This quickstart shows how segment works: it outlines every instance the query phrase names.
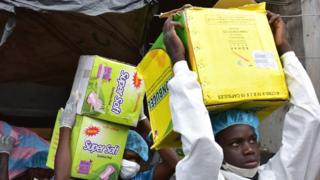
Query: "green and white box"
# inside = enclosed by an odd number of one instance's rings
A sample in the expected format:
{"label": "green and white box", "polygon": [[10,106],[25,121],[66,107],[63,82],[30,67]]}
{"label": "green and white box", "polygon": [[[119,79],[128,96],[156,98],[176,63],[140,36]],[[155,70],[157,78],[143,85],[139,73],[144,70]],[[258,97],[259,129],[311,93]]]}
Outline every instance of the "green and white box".
{"label": "green and white box", "polygon": [[[71,151],[72,161],[71,176],[73,177],[87,179],[100,179],[100,176],[105,172],[108,167],[112,173],[108,180],[117,180],[119,174],[128,134],[129,127],[104,121],[98,120],[85,116],[77,115],[75,124],[72,130],[71,139]],[[53,135],[51,141],[47,162],[47,167],[54,169],[54,162],[59,139],[59,129],[60,131],[59,122],[61,112],[59,111],[55,125]]]}
{"label": "green and white box", "polygon": [[85,115],[109,121],[120,124],[131,126],[136,126],[143,101],[143,99],[145,92],[144,82],[137,72],[136,67],[109,59],[98,56],[81,56],[79,62],[72,89],[72,92],[78,91],[80,94],[80,99],[77,108],[77,114]]}

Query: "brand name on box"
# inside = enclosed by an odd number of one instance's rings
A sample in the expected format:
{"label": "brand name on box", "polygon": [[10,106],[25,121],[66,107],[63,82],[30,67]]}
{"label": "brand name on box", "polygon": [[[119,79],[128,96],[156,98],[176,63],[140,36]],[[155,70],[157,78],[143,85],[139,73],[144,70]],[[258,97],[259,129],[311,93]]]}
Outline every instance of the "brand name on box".
{"label": "brand name on box", "polygon": [[154,107],[157,106],[162,99],[167,95],[169,90],[168,87],[168,81],[170,80],[167,80],[158,90],[150,99],[148,102],[148,105],[150,109],[156,108]]}
{"label": "brand name on box", "polygon": [[126,85],[126,80],[129,79],[130,75],[129,73],[123,70],[121,70],[120,75],[117,80],[118,84],[116,90],[116,96],[115,94],[114,99],[111,111],[116,114],[120,114],[121,112],[121,105],[123,102],[123,97],[124,89]]}
{"label": "brand name on box", "polygon": [[119,153],[120,147],[119,145],[104,144],[100,144],[89,141],[91,140],[86,140],[83,147],[83,150],[87,151],[91,153],[102,153],[112,155],[117,155]]}

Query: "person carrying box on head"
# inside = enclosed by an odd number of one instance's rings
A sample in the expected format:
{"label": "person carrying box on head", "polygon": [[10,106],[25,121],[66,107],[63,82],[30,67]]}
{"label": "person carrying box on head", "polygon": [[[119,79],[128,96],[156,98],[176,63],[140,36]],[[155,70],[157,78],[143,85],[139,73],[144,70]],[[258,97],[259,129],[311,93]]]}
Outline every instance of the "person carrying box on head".
{"label": "person carrying box on head", "polygon": [[169,82],[170,104],[174,131],[181,134],[182,145],[185,156],[176,166],[176,176],[178,180],[228,179],[237,180],[251,179],[270,180],[313,180],[320,176],[320,147],[317,142],[320,137],[320,106],[315,92],[309,77],[288,43],[287,34],[284,23],[280,16],[268,11],[267,15],[277,48],[283,64],[287,84],[291,95],[290,100],[290,108],[285,117],[283,130],[282,145],[277,153],[265,164],[260,166],[260,156],[258,140],[258,120],[254,113],[249,111],[231,110],[210,117],[204,104],[201,89],[196,76],[189,68],[186,60],[185,49],[174,28],[183,28],[169,16],[163,27],[164,39],[167,51],[173,64],[174,76]]}

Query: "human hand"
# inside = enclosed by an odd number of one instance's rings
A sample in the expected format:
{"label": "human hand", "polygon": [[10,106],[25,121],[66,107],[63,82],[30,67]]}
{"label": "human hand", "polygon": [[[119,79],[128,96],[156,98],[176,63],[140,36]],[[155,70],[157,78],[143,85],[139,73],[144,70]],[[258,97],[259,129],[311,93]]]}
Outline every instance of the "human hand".
{"label": "human hand", "polygon": [[69,98],[67,102],[64,111],[62,108],[62,114],[60,120],[60,127],[65,127],[72,128],[74,124],[76,116],[77,104],[79,100],[80,97],[78,91],[77,91],[73,93],[72,93]]}
{"label": "human hand", "polygon": [[182,42],[178,36],[175,30],[175,28],[182,28],[182,25],[178,22],[173,21],[171,16],[165,21],[163,28],[164,39],[164,43],[166,47],[167,52],[169,55],[173,64],[181,60],[185,60],[185,50],[184,46]]}
{"label": "human hand", "polygon": [[0,153],[5,153],[10,154],[11,151],[15,143],[15,139],[13,137],[9,136],[5,136],[0,134]]}
{"label": "human hand", "polygon": [[287,36],[288,38],[288,36],[285,23],[284,22],[280,16],[279,14],[276,14],[270,11],[267,11],[267,15],[269,22],[270,27],[271,27],[278,52],[280,56],[285,53],[292,50],[291,49]]}

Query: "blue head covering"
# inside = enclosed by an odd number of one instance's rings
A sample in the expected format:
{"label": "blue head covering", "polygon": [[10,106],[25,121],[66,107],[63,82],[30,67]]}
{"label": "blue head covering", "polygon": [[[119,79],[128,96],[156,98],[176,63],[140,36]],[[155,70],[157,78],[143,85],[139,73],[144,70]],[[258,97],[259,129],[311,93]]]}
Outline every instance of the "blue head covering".
{"label": "blue head covering", "polygon": [[129,130],[129,134],[127,139],[126,148],[124,149],[130,150],[136,153],[145,161],[149,160],[148,159],[148,146],[144,139],[136,132],[132,130]]}
{"label": "blue head covering", "polygon": [[210,113],[210,115],[213,131],[215,135],[216,135],[223,130],[233,125],[241,124],[248,125],[252,127],[253,127],[257,137],[257,140],[259,140],[259,120],[254,111],[248,111],[233,109],[227,111],[221,112],[217,114]]}

